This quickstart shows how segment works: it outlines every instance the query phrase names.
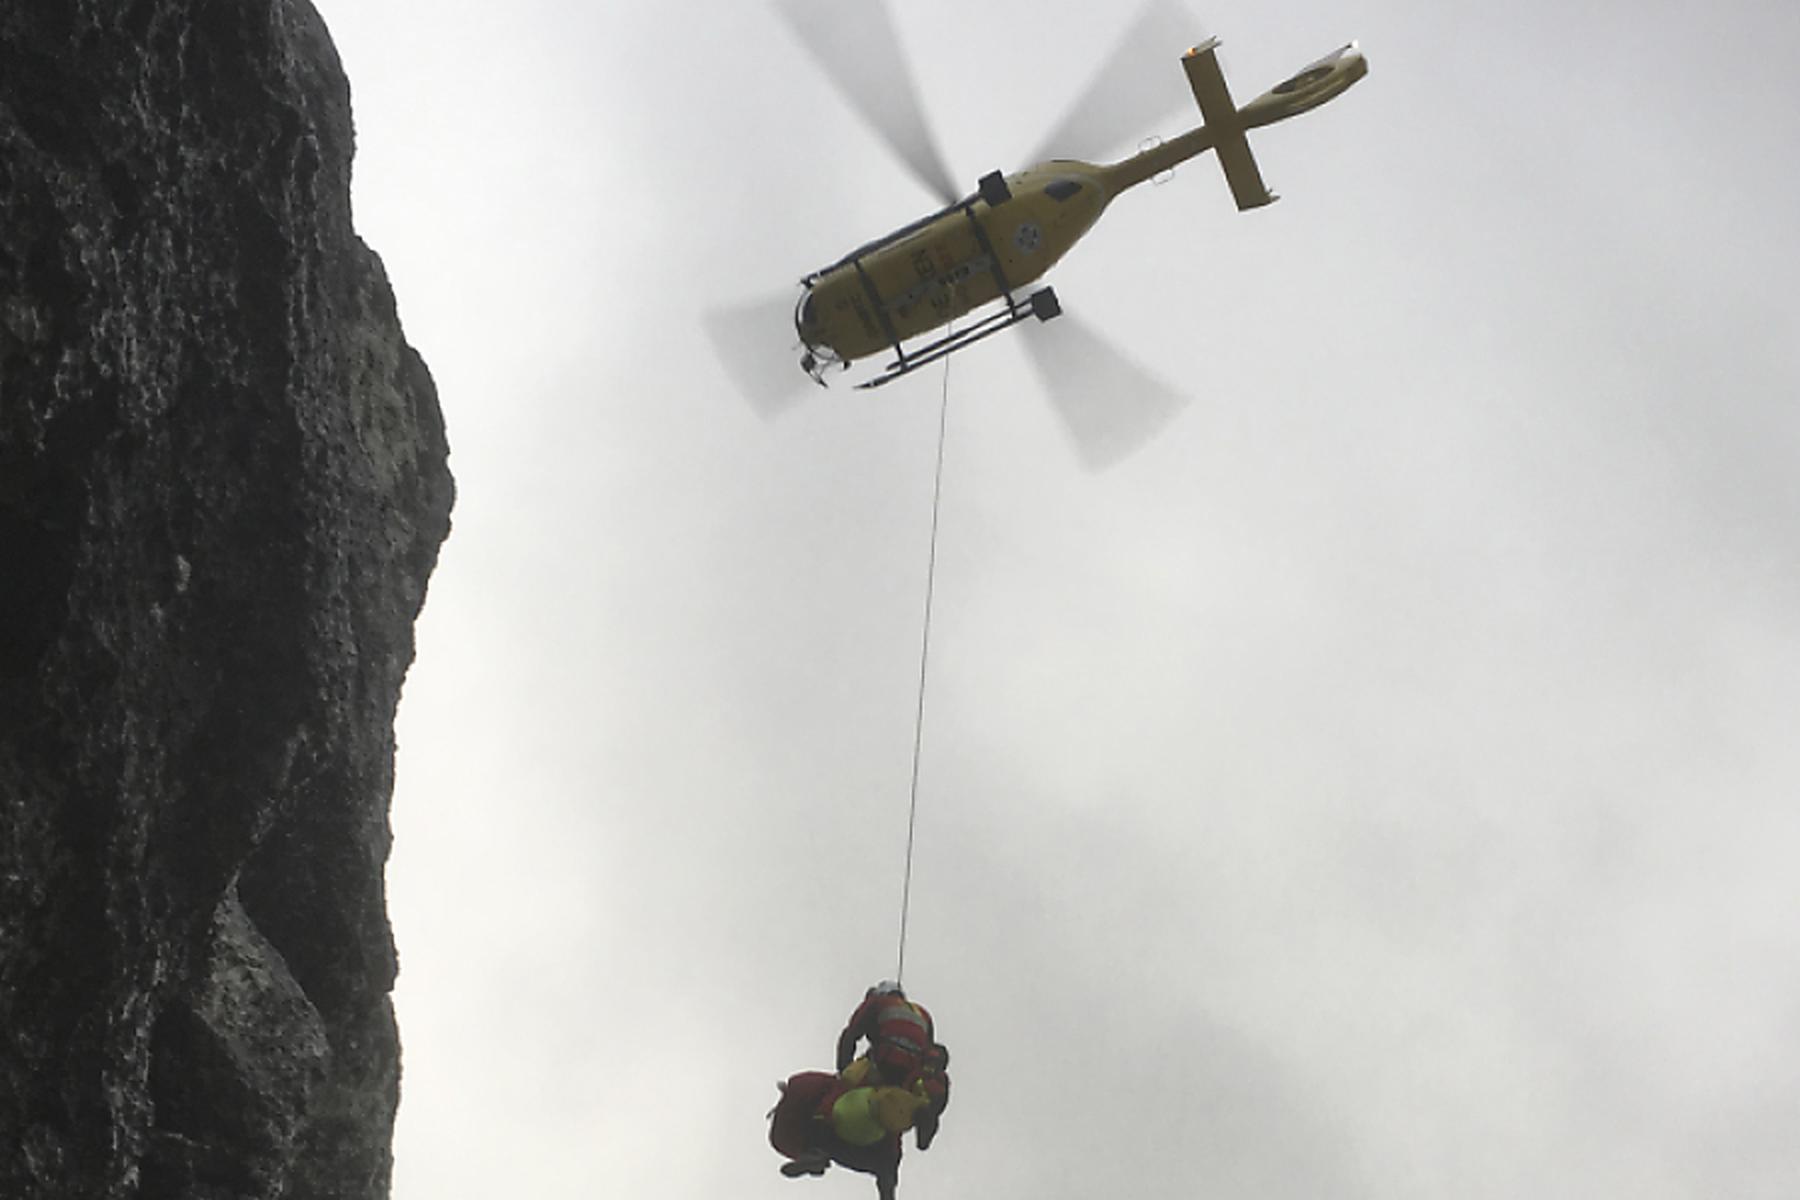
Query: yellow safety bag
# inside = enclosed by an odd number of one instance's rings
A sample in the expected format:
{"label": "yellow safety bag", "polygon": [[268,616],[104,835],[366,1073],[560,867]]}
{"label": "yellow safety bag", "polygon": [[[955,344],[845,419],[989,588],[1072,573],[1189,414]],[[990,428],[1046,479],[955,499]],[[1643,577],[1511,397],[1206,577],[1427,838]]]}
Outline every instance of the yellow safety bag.
{"label": "yellow safety bag", "polygon": [[922,1093],[895,1087],[859,1087],[845,1093],[833,1104],[832,1121],[835,1134],[841,1141],[858,1146],[868,1146],[910,1128],[919,1109],[929,1103]]}

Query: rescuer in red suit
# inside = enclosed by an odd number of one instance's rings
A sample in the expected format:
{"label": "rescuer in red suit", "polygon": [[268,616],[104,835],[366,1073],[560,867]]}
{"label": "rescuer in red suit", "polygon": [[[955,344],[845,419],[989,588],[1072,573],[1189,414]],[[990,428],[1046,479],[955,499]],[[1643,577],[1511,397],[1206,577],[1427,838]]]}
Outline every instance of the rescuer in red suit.
{"label": "rescuer in red suit", "polygon": [[898,1086],[924,1064],[926,1053],[935,1043],[932,1018],[925,1008],[907,998],[897,981],[883,981],[868,990],[838,1038],[836,1064],[841,1073],[855,1058],[859,1039],[869,1042],[867,1056],[883,1082]]}
{"label": "rescuer in red suit", "polygon": [[[875,1176],[880,1200],[894,1200],[901,1154],[901,1133],[912,1127],[920,1150],[928,1149],[949,1098],[948,1050],[934,1041],[930,1013],[907,999],[897,983],[884,982],[870,989],[838,1039],[838,1073],[802,1072],[782,1083],[782,1095],[771,1115],[770,1144],[789,1160],[781,1169],[789,1177],[823,1174],[832,1162]],[[867,1039],[869,1054],[856,1058],[857,1043]]]}
{"label": "rescuer in red suit", "polygon": [[936,1135],[939,1118],[949,1103],[948,1050],[936,1041],[933,1019],[924,1006],[907,998],[899,981],[885,980],[870,988],[837,1039],[836,1064],[840,1075],[856,1078],[851,1070],[859,1040],[870,1043],[865,1058],[878,1078],[870,1081],[905,1087],[921,1084],[931,1104],[918,1115],[915,1125],[919,1148],[925,1150]]}

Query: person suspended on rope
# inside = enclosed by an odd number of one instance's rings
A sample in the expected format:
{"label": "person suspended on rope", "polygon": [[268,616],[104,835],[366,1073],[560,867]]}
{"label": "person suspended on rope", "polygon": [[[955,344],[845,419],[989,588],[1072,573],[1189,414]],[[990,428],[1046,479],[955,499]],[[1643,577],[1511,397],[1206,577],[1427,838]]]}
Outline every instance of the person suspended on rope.
{"label": "person suspended on rope", "polygon": [[865,1040],[870,1044],[866,1054],[883,1083],[902,1086],[924,1065],[927,1051],[936,1044],[932,1017],[923,1006],[908,999],[898,981],[885,979],[869,989],[839,1036],[836,1051],[836,1066],[841,1073],[855,1060],[858,1042]]}
{"label": "person suspended on rope", "polygon": [[[789,1161],[781,1166],[784,1176],[821,1175],[833,1163],[876,1176],[879,1200],[894,1200],[902,1151],[901,1134],[912,1128],[920,1151],[930,1148],[949,1098],[948,1049],[935,1041],[930,1012],[907,998],[898,982],[884,981],[870,988],[840,1035],[837,1047],[837,1073],[801,1072],[779,1085],[781,1097],[771,1113],[770,1144]],[[867,1041],[868,1053],[858,1056],[858,1044]]]}
{"label": "person suspended on rope", "polygon": [[[875,1176],[879,1200],[895,1200],[902,1149],[900,1137],[907,1129],[919,1127],[921,1149],[930,1141],[919,1122],[928,1116],[935,1130],[935,1113],[941,1110],[931,1084],[922,1073],[908,1087],[867,1082],[875,1076],[866,1059],[856,1059],[851,1077],[823,1072],[800,1072],[779,1085],[781,1096],[771,1113],[770,1143],[789,1161],[780,1166],[783,1176],[821,1175],[834,1163]],[[947,1085],[938,1094],[947,1095]]]}

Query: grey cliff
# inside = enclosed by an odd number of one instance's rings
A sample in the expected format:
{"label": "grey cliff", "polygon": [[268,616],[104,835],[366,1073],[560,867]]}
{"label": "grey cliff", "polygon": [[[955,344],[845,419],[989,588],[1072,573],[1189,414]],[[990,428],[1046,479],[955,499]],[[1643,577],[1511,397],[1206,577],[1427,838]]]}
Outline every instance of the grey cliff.
{"label": "grey cliff", "polygon": [[348,191],[352,138],[348,88],[324,25],[307,0],[20,0],[0,6],[0,1039],[0,1197],[385,1197],[400,1063],[390,993],[397,967],[382,888],[393,772],[393,716],[452,497],[443,427],[430,374],[403,337],[380,261],[352,231]]}

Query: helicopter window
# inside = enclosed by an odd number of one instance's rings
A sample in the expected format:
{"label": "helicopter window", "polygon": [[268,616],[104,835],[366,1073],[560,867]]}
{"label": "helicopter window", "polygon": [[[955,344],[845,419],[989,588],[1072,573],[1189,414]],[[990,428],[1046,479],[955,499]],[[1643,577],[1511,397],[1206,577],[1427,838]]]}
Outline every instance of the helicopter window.
{"label": "helicopter window", "polygon": [[1058,201],[1064,201],[1071,197],[1081,190],[1082,184],[1073,180],[1064,179],[1052,182],[1045,187],[1045,194]]}

